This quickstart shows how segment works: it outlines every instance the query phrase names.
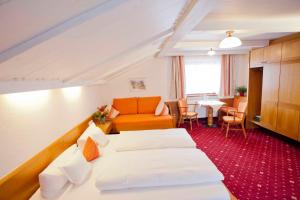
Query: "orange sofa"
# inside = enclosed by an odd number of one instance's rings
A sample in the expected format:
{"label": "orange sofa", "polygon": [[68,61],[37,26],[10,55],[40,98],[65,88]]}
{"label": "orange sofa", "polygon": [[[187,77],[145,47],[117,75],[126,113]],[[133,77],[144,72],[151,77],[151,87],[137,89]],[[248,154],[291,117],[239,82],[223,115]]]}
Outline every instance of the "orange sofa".
{"label": "orange sofa", "polygon": [[174,128],[174,123],[172,115],[162,116],[156,116],[155,113],[156,108],[162,98],[158,96],[153,97],[143,97],[121,98],[117,98],[113,100],[113,107],[121,113],[117,117],[112,120],[113,128],[112,132],[117,132],[131,130],[138,130],[155,129]]}

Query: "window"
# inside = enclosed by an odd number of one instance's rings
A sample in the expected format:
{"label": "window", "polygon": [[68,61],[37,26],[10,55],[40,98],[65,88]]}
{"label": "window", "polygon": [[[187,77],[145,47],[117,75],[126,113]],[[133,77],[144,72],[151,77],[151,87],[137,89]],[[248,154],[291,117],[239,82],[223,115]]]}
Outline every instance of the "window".
{"label": "window", "polygon": [[221,57],[219,56],[199,56],[195,57],[185,57],[185,65],[186,93],[189,94],[210,93],[214,93],[219,94],[220,90],[221,68]]}

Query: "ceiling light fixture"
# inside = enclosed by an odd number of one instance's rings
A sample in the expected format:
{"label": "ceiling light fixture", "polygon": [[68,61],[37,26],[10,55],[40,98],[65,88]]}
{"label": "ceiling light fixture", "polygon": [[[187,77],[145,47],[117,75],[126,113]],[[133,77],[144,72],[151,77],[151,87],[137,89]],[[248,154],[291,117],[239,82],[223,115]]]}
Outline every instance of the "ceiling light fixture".
{"label": "ceiling light fixture", "polygon": [[242,43],[240,39],[236,37],[232,36],[232,35],[234,31],[227,31],[226,34],[226,38],[225,38],[220,42],[219,47],[222,48],[231,48],[239,46],[241,46]]}
{"label": "ceiling light fixture", "polygon": [[212,56],[216,54],[216,53],[212,48],[206,53],[210,56]]}

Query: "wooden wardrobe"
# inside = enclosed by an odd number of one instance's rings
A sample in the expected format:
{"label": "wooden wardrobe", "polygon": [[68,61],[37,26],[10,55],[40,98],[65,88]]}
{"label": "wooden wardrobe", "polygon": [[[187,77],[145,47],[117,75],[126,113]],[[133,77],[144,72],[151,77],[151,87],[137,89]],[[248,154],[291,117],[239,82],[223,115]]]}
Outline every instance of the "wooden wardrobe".
{"label": "wooden wardrobe", "polygon": [[[278,133],[286,136],[292,139],[300,141],[300,34],[297,34],[285,37],[271,41],[268,47],[256,49],[250,52],[249,95],[248,93],[250,105],[248,111],[249,114],[248,125],[251,126],[255,124],[271,130]],[[255,121],[254,116],[261,116],[261,121]],[[256,85],[262,85],[259,87]]]}

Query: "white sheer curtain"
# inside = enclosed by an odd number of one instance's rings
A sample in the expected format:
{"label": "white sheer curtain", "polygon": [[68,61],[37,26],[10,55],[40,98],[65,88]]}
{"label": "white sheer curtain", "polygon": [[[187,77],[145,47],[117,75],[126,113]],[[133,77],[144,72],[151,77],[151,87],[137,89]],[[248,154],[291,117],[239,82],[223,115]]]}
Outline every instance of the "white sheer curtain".
{"label": "white sheer curtain", "polygon": [[214,93],[219,94],[220,90],[221,72],[221,57],[219,56],[195,56],[191,57],[185,57],[185,64],[186,86],[186,93],[189,94]]}

